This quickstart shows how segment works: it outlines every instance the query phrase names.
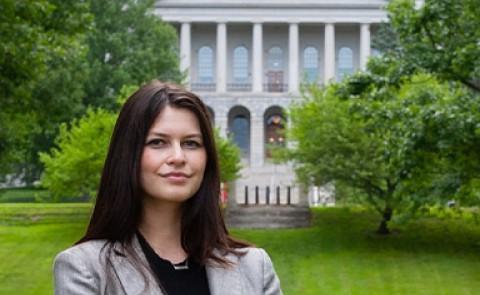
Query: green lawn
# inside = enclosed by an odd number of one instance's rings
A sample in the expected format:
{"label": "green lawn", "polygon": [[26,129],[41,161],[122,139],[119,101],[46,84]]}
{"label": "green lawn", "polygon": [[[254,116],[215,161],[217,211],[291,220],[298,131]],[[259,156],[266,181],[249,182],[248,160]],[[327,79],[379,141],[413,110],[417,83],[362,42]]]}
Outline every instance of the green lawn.
{"label": "green lawn", "polygon": [[[444,219],[424,218],[397,229],[390,237],[379,237],[371,233],[377,226],[377,217],[369,212],[344,208],[314,209],[314,226],[308,229],[286,230],[232,230],[233,234],[267,249],[275,264],[285,294],[463,294],[480,294],[480,226],[457,219]],[[52,294],[51,266],[54,255],[74,242],[84,231],[90,208],[87,204],[0,204],[0,294]]]}

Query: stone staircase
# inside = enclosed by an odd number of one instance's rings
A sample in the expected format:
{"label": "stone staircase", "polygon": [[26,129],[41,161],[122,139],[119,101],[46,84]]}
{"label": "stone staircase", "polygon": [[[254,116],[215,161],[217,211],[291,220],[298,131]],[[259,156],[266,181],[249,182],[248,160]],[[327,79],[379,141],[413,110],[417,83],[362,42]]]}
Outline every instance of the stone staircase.
{"label": "stone staircase", "polygon": [[227,227],[232,228],[291,228],[306,227],[310,226],[311,214],[309,208],[304,206],[298,206],[292,205],[288,206],[284,205],[239,205],[228,208],[228,206],[226,212],[226,219]]}

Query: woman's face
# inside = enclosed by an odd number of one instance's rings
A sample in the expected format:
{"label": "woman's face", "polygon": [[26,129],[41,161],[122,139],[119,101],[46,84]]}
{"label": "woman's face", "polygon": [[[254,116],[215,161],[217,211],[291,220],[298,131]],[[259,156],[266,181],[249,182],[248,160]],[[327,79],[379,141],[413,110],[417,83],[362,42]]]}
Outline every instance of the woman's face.
{"label": "woman's face", "polygon": [[145,197],[156,201],[181,203],[193,196],[199,188],[203,179],[207,157],[198,120],[192,112],[186,109],[171,107],[167,105],[156,118],[147,135],[141,162],[141,184]]}

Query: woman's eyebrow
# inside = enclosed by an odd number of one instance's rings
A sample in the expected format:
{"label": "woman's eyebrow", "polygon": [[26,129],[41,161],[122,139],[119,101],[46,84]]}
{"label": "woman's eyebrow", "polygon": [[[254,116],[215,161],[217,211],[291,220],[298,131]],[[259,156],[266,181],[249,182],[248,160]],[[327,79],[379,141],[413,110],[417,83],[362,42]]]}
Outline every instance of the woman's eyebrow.
{"label": "woman's eyebrow", "polygon": [[190,134],[184,137],[187,138],[197,138],[202,139],[202,135],[198,133],[193,133],[195,134]]}
{"label": "woman's eyebrow", "polygon": [[[148,135],[151,136],[155,136],[164,137],[168,138],[172,136],[166,133],[160,132],[152,132]],[[192,133],[190,134],[185,135],[187,136],[183,136],[183,138],[203,138],[201,133]]]}

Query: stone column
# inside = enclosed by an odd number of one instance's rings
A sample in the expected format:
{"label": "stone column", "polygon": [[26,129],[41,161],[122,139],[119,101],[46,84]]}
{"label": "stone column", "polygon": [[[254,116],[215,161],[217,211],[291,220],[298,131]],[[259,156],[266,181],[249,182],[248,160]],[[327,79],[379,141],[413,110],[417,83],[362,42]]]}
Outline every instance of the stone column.
{"label": "stone column", "polygon": [[190,76],[191,52],[191,27],[190,23],[181,23],[180,42],[180,70],[182,73],[186,73],[186,78],[185,83],[188,88],[189,86],[191,77]]}
{"label": "stone column", "polygon": [[328,84],[330,80],[335,78],[335,31],[334,24],[330,23],[325,23],[325,34],[324,65],[325,65],[324,72],[324,84]]}
{"label": "stone column", "polygon": [[217,36],[216,57],[216,61],[217,66],[216,73],[216,91],[222,93],[226,92],[227,68],[227,29],[225,23],[217,23]]}
{"label": "stone column", "polygon": [[298,86],[299,76],[298,72],[299,64],[299,28],[297,23],[291,23],[289,26],[289,91],[293,93],[298,93]]}
{"label": "stone column", "polygon": [[360,66],[361,70],[365,70],[368,59],[370,55],[370,44],[371,40],[370,33],[370,25],[367,23],[365,23],[360,25]]}
{"label": "stone column", "polygon": [[264,160],[264,128],[263,115],[256,112],[251,112],[251,124],[250,147],[250,168],[258,167],[262,167]]}
{"label": "stone column", "polygon": [[253,88],[253,92],[263,92],[263,29],[261,23],[254,23],[253,26],[253,69],[252,76]]}

